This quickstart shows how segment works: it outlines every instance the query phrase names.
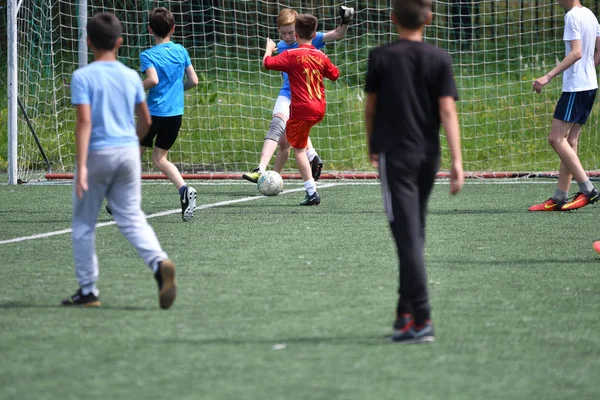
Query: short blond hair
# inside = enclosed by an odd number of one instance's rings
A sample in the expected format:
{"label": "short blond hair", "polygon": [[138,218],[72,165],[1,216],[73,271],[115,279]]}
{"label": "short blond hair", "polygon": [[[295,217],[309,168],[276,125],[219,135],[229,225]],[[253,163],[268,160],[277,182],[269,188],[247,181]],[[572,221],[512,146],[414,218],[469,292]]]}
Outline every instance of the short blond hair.
{"label": "short blond hair", "polygon": [[282,26],[293,25],[295,24],[296,18],[298,14],[295,10],[288,8],[286,8],[281,10],[277,18],[277,28],[281,28]]}

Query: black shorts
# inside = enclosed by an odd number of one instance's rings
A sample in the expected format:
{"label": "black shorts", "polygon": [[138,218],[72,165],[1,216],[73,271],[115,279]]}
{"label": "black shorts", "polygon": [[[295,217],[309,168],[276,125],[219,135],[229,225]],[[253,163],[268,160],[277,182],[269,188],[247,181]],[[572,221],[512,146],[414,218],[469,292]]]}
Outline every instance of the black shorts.
{"label": "black shorts", "polygon": [[172,147],[178,136],[178,134],[182,124],[182,115],[176,116],[164,117],[152,116],[152,125],[147,135],[140,141],[140,145],[151,148],[153,145],[164,150],[168,150]]}
{"label": "black shorts", "polygon": [[563,92],[556,106],[553,118],[566,122],[581,124],[585,124],[590,114],[595,100],[597,89],[578,92]]}

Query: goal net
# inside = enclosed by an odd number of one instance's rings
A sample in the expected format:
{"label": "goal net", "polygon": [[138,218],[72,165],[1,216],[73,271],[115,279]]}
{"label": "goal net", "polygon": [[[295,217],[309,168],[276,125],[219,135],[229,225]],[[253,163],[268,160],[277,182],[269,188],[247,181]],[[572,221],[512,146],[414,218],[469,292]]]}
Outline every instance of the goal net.
{"label": "goal net", "polygon": [[[280,74],[262,69],[261,62],[266,37],[277,38],[276,17],[281,8],[291,7],[300,12],[311,12],[319,18],[319,30],[328,31],[337,28],[339,5],[353,6],[357,11],[345,39],[325,45],[324,51],[341,70],[340,81],[326,83],[328,106],[326,117],[311,133],[314,144],[325,164],[325,172],[374,173],[367,159],[363,119],[364,96],[363,89],[369,48],[394,40],[394,29],[389,18],[389,0],[330,1],[189,0],[185,1],[110,0],[87,2],[87,16],[103,11],[114,12],[124,24],[124,45],[119,54],[121,62],[139,71],[139,53],[154,44],[147,30],[149,9],[159,5],[167,7],[174,13],[177,25],[173,39],[187,48],[200,80],[199,85],[186,93],[186,107],[180,136],[170,153],[170,158],[184,173],[207,174],[246,172],[256,167],[274,103],[281,84]],[[458,105],[463,141],[465,171],[493,173],[519,172],[532,174],[558,170],[558,160],[546,139],[555,104],[561,92],[561,80],[557,77],[540,95],[532,93],[532,80],[543,75],[565,55],[562,37],[564,11],[552,2],[533,0],[434,1],[434,20],[425,32],[426,41],[445,49],[452,55],[460,98]],[[18,95],[54,171],[58,173],[72,173],[74,166],[74,110],[70,103],[70,78],[78,63],[78,6],[73,2],[58,0],[23,0],[18,13]],[[18,131],[18,174],[22,180],[43,176],[46,166],[23,115],[19,110]],[[580,153],[584,168],[595,169],[598,162],[598,112],[594,110],[580,141]],[[147,155],[142,166],[146,172],[155,172]],[[444,146],[442,168],[448,168],[448,154]],[[596,2],[587,2],[586,6],[596,11]],[[296,170],[293,161],[286,166],[289,171]],[[8,137],[5,131],[0,137],[0,145]]]}

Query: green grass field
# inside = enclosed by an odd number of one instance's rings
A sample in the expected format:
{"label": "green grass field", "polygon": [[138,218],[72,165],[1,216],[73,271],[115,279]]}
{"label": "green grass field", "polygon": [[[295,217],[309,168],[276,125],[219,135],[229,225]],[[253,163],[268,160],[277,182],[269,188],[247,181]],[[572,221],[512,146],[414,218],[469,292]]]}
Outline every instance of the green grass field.
{"label": "green grass field", "polygon": [[[593,240],[599,238],[595,205],[570,213],[528,213],[527,207],[551,194],[554,182],[531,181],[526,183],[480,184],[469,182],[459,197],[449,197],[447,184],[437,185],[431,199],[426,256],[437,341],[431,345],[399,345],[386,342],[394,315],[397,281],[396,256],[381,204],[380,188],[375,184],[323,183],[321,207],[299,208],[300,191],[271,198],[258,197],[253,184],[197,184],[201,207],[192,223],[182,223],[176,211],[178,204],[172,185],[144,184],[143,207],[164,248],[177,263],[179,290],[176,304],[168,311],[159,310],[155,284],[149,271],[112,224],[97,230],[97,246],[101,269],[100,284],[102,309],[63,309],[57,303],[76,289],[69,233],[8,244],[6,240],[70,228],[70,185],[0,186],[0,364],[0,399],[325,399],[598,399],[600,394],[597,378],[600,374],[600,260],[591,247]],[[152,215],[174,209],[174,214],[152,218]],[[286,189],[301,187],[294,182],[286,182]],[[104,212],[100,222],[111,221]]]}

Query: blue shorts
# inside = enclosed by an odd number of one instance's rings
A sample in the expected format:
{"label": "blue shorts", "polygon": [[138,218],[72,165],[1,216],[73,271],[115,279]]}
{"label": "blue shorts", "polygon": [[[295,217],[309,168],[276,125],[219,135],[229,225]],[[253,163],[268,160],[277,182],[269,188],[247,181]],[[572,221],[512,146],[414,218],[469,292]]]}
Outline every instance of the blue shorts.
{"label": "blue shorts", "polygon": [[578,92],[563,92],[556,106],[554,114],[554,118],[565,122],[581,124],[585,124],[590,114],[595,100],[597,89]]}

